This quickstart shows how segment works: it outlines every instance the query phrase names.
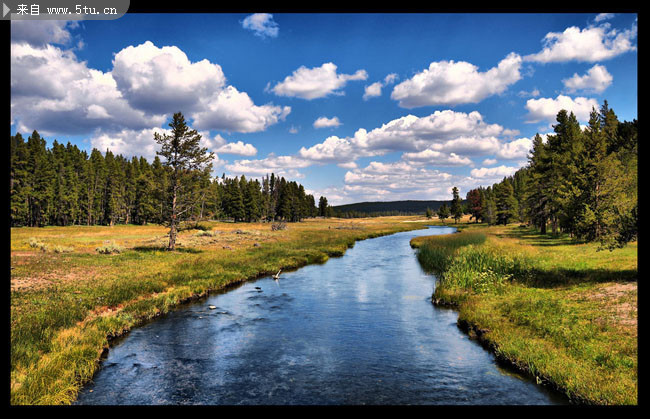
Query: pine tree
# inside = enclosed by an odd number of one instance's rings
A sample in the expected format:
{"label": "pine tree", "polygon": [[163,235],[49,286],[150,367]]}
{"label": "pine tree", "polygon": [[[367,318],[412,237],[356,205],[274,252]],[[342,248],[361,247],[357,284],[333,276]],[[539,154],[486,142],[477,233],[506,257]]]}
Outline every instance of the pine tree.
{"label": "pine tree", "polygon": [[169,125],[172,131],[172,135],[155,133],[153,138],[162,147],[156,154],[165,158],[164,166],[171,168],[169,191],[171,203],[169,217],[166,221],[170,228],[168,250],[175,250],[176,236],[179,223],[187,212],[191,209],[196,197],[196,172],[209,171],[213,167],[211,162],[214,157],[214,153],[208,152],[207,148],[202,148],[199,144],[201,137],[196,130],[192,130],[188,127],[182,114],[178,112],[173,115],[172,121]]}
{"label": "pine tree", "polygon": [[507,225],[512,220],[517,218],[518,212],[518,203],[514,196],[514,190],[509,179],[504,179],[501,184],[494,184],[494,190],[496,209],[496,215],[497,223]]}
{"label": "pine tree", "polygon": [[438,209],[437,214],[438,218],[444,223],[446,218],[449,218],[450,214],[450,210],[446,203],[443,203],[441,207]]}
{"label": "pine tree", "polygon": [[460,200],[458,188],[454,186],[452,190],[452,197],[451,205],[450,214],[454,219],[457,224],[461,218],[463,214],[463,210],[461,204],[461,200]]}

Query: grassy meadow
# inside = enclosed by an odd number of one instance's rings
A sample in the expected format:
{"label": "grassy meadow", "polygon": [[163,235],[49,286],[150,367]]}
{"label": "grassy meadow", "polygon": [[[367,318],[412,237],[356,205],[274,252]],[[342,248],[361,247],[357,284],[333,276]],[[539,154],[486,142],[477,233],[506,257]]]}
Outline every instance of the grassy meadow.
{"label": "grassy meadow", "polygon": [[353,220],[329,219],[311,219],[298,223],[288,223],[286,230],[272,231],[270,223],[231,223],[213,222],[201,223],[201,229],[183,231],[179,234],[175,253],[164,250],[168,240],[166,228],[157,225],[137,226],[132,225],[19,228],[11,228],[11,404],[69,404],[74,401],[81,386],[91,378],[98,367],[101,354],[109,345],[110,339],[121,335],[133,327],[166,312],[181,303],[245,280],[314,263],[322,263],[332,256],[340,256],[358,240],[419,228],[423,225],[421,217],[379,217]]}
{"label": "grassy meadow", "polygon": [[411,245],[418,248],[418,257],[423,267],[440,278],[433,297],[434,303],[458,306],[459,325],[494,351],[499,359],[535,376],[538,381],[562,391],[574,402],[594,404],[638,404],[637,242],[630,243],[627,247],[613,251],[597,251],[598,244],[577,243],[566,236],[541,235],[532,229],[517,225],[491,226],[460,223],[460,233],[446,236],[430,236],[413,239]]}

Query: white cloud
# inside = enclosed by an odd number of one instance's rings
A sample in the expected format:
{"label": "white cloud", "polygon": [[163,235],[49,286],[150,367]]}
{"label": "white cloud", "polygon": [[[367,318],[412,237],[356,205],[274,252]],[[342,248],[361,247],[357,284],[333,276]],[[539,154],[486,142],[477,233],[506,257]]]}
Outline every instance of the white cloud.
{"label": "white cloud", "polygon": [[504,144],[503,144],[497,153],[497,157],[503,159],[513,160],[518,159],[526,159],[530,150],[532,149],[532,139],[528,138],[520,138]]}
{"label": "white cloud", "polygon": [[595,65],[590,69],[588,70],[587,74],[580,76],[576,73],[570,78],[562,80],[565,87],[569,92],[573,92],[580,90],[598,93],[602,93],[613,81],[613,77],[603,65]]}
{"label": "white cloud", "polygon": [[373,161],[363,168],[358,168],[347,172],[344,178],[345,185],[341,188],[328,188],[326,196],[332,204],[340,204],[348,202],[371,201],[386,201],[410,199],[429,200],[451,200],[451,187],[458,186],[461,196],[469,190],[480,185],[491,185],[492,180],[460,175],[454,175],[438,170],[428,168],[402,160],[386,163]]}
{"label": "white cloud", "polygon": [[357,154],[354,147],[348,139],[342,138],[335,136],[330,136],[323,142],[315,145],[309,148],[302,147],[298,153],[301,158],[322,163],[342,163],[351,162],[357,158]]}
{"label": "white cloud", "polygon": [[309,166],[313,163],[296,156],[280,156],[270,153],[266,158],[254,160],[236,160],[235,162],[224,165],[230,174],[238,176],[243,174],[249,177],[258,178],[271,173],[293,179],[305,177],[296,169],[304,168]]}
{"label": "white cloud", "polygon": [[322,117],[320,117],[315,120],[313,124],[314,128],[326,128],[337,127],[341,125],[341,123],[338,118],[336,116],[332,118]]}
{"label": "white cloud", "polygon": [[103,133],[98,133],[91,138],[90,142],[93,148],[96,148],[103,153],[108,149],[115,155],[121,154],[126,157],[137,156],[142,156],[151,161],[155,158],[159,146],[154,139],[154,132],[161,135],[170,134],[170,131],[160,128],[148,128],[140,130],[131,130],[127,129],[115,132]]}
{"label": "white cloud", "polygon": [[123,49],[116,54],[113,60],[113,68],[112,73],[118,88],[133,107],[155,113],[172,113],[180,110],[186,113],[200,108],[201,98],[212,96],[224,87],[226,79],[221,67],[217,64],[213,64],[205,59],[198,62],[192,63],[184,52],[175,46],[166,46],[159,48],[149,41],[137,46],[130,46]]}
{"label": "white cloud", "polygon": [[486,166],[490,166],[496,164],[497,162],[497,160],[496,159],[488,158],[489,159],[485,159],[482,163],[482,165]]}
{"label": "white cloud", "polygon": [[246,144],[241,141],[238,141],[234,143],[228,143],[217,149],[214,151],[221,153],[228,154],[232,154],[244,156],[253,156],[257,154],[257,150],[252,144],[246,143]]}
{"label": "white cloud", "polygon": [[389,73],[384,79],[384,85],[387,85],[395,82],[399,77],[396,73]]}
{"label": "white cloud", "polygon": [[509,167],[502,165],[501,166],[490,168],[484,168],[474,169],[470,172],[472,177],[478,178],[482,178],[501,179],[501,178],[513,175],[520,167]]}
{"label": "white cloud", "polygon": [[298,133],[299,131],[299,127],[296,127],[292,125],[289,130],[289,133],[294,134]]}
{"label": "white cloud", "polygon": [[531,92],[525,91],[523,90],[518,93],[518,96],[523,98],[530,97],[537,97],[541,94],[539,90],[540,89],[534,88]]}
{"label": "white cloud", "polygon": [[68,44],[72,38],[69,30],[78,26],[78,21],[50,20],[11,20],[11,42],[19,43],[24,42],[28,43],[33,46],[44,46],[48,44]]}
{"label": "white cloud", "polygon": [[347,169],[355,169],[358,167],[356,163],[354,162],[344,162],[346,163],[342,163],[338,164],[339,167]]}
{"label": "white cloud", "polygon": [[214,138],[210,138],[208,132],[199,132],[202,136],[201,145],[216,153],[231,154],[245,156],[253,156],[257,153],[257,149],[252,144],[244,143],[241,141],[229,142],[220,135],[218,133]]}
{"label": "white cloud", "polygon": [[254,34],[262,38],[270,37],[274,38],[278,36],[279,32],[279,26],[273,19],[273,15],[266,13],[256,13],[246,17],[241,23],[243,28],[249,30],[253,31]]}
{"label": "white cloud", "polygon": [[383,86],[381,82],[375,82],[370,85],[366,86],[365,85],[363,99],[367,100],[372,97],[376,97],[381,96],[381,92]]}
{"label": "white cloud", "polygon": [[409,152],[402,155],[403,160],[413,163],[420,163],[428,165],[445,166],[471,166],[473,163],[469,158],[460,156],[453,152],[448,154],[431,149],[427,149],[419,152]]}
{"label": "white cloud", "polygon": [[499,63],[497,67],[492,68],[485,72],[479,72],[478,67],[468,62],[460,61],[446,61],[432,62],[429,67],[411,78],[396,85],[392,91],[391,98],[399,101],[399,106],[406,108],[413,108],[423,106],[448,105],[454,105],[466,103],[477,103],[489,96],[502,93],[510,85],[521,79],[520,71],[522,60],[520,56],[515,53],[511,53]]}
{"label": "white cloud", "polygon": [[594,19],[595,22],[600,22],[606,20],[612,19],[615,15],[616,14],[610,13],[599,13]]}
{"label": "white cloud", "polygon": [[380,81],[373,83],[369,85],[365,86],[363,98],[365,101],[372,97],[376,97],[381,96],[382,88],[388,85],[394,83],[398,79],[398,75],[394,73],[389,73],[384,79],[383,83]]}
{"label": "white cloud", "polygon": [[609,23],[598,26],[590,26],[583,29],[573,26],[566,29],[562,33],[556,32],[549,32],[543,39],[544,48],[538,53],[525,56],[524,60],[546,63],[553,62],[576,61],[595,62],[609,59],[629,51],[635,51],[636,47],[631,43],[637,34],[636,21],[631,29],[620,31],[613,29],[609,30]]}
{"label": "white cloud", "polygon": [[348,81],[359,80],[366,80],[368,76],[366,70],[358,70],[353,75],[343,74],[337,74],[337,66],[330,62],[328,62],[319,67],[309,68],[302,66],[293,72],[292,75],[286,77],[282,82],[278,83],[272,88],[267,85],[267,89],[280,96],[298,97],[309,100],[325,97],[331,94],[345,94],[340,89],[344,87]]}
{"label": "white cloud", "polygon": [[556,99],[551,98],[529,99],[526,104],[526,108],[529,112],[527,122],[534,123],[544,120],[551,122],[555,121],[558,112],[563,109],[569,112],[573,112],[579,121],[588,121],[590,113],[593,108],[599,109],[599,105],[597,100],[592,98],[579,97],[573,98],[563,95],[559,95]]}
{"label": "white cloud", "polygon": [[[119,131],[104,132],[98,131],[90,139],[91,146],[103,152],[108,148],[115,154],[120,154],[126,157],[139,156],[143,156],[151,161],[156,157],[156,151],[161,148],[154,139],[154,133],[171,135],[171,130],[156,127],[139,130],[124,129]],[[219,153],[232,154],[246,156],[251,156],[257,154],[257,149],[251,144],[246,144],[241,141],[233,142],[229,142],[220,135],[210,137],[209,133],[204,131],[200,131],[201,138],[200,145],[215,153]],[[218,162],[218,157],[214,160]]]}
{"label": "white cloud", "polygon": [[26,43],[11,43],[11,108],[12,120],[20,130],[31,130],[36,129],[45,134],[82,134],[91,132],[97,129],[118,131],[126,129],[138,130],[160,125],[166,120],[163,114],[148,113],[130,106],[118,89],[112,74],[89,68],[85,62],[80,62],[72,51],[61,49],[51,45],[39,48]]}
{"label": "white cloud", "polygon": [[99,130],[103,132],[119,132],[125,129],[138,130],[162,125],[171,113],[180,111],[193,120],[196,128],[206,130],[220,130],[232,132],[258,132],[285,119],[292,109],[288,106],[255,105],[247,93],[238,91],[234,86],[226,86],[226,80],[220,66],[204,60],[192,64],[183,51],[173,46],[159,48],[148,41],[140,45],[126,47],[114,56],[112,71],[106,73],[87,67],[86,62],[80,62],[72,50],[65,50],[49,45],[38,47],[23,42],[11,44],[11,75],[12,121],[21,130],[37,129],[46,134],[85,134]]}
{"label": "white cloud", "polygon": [[301,157],[318,162],[340,163],[353,161],[360,157],[381,155],[389,152],[398,151],[417,153],[428,149],[441,153],[471,154],[494,153],[500,148],[500,143],[496,136],[505,133],[504,128],[497,124],[488,124],[484,122],[480,113],[475,111],[468,114],[449,110],[443,110],[424,117],[409,115],[391,121],[370,131],[363,128],[357,130],[352,137],[340,138],[336,136],[330,136],[323,142],[308,148],[302,147],[298,153]]}
{"label": "white cloud", "polygon": [[263,131],[269,126],[284,120],[291,111],[291,106],[276,106],[269,104],[258,106],[253,103],[247,93],[238,91],[235,87],[229,86],[202,102],[202,108],[190,114],[194,120],[195,127],[201,129],[220,130],[245,133]]}

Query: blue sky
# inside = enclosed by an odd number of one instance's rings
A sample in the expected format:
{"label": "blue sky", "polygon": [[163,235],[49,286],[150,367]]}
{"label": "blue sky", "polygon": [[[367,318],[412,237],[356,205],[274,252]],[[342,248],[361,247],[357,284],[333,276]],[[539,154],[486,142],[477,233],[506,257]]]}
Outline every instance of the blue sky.
{"label": "blue sky", "polygon": [[204,135],[204,144],[217,154],[213,172],[258,177],[271,171],[304,184],[307,190],[336,204],[370,200],[449,199],[451,187],[458,186],[462,195],[475,186],[492,184],[526,164],[526,155],[535,133],[548,134],[559,108],[574,110],[582,124],[586,124],[590,108],[607,100],[621,120],[637,119],[637,14],[259,14],[128,14],[114,21],[12,21],[12,132],[28,134],[36,128],[48,141],[73,142],[86,150],[107,148],[126,156],[155,157],[154,132],[164,130],[173,111],[182,111],[192,126]]}

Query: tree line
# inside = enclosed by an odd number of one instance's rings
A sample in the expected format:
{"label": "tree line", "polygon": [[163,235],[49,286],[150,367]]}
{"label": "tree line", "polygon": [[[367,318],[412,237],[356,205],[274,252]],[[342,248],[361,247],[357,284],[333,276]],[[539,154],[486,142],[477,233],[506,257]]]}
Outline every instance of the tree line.
{"label": "tree line", "polygon": [[562,232],[585,242],[599,241],[602,247],[611,249],[624,246],[627,242],[636,240],[638,235],[638,120],[621,122],[605,100],[600,109],[592,109],[587,127],[582,129],[573,113],[562,109],[557,115],[557,124],[553,125],[554,134],[549,134],[545,141],[538,133],[534,138],[527,165],[514,174],[491,186],[472,189],[467,194],[468,210],[473,219],[491,224],[506,224],[510,222],[520,222],[537,227],[545,235],[548,229],[554,234]]}
{"label": "tree line", "polygon": [[306,194],[304,186],[271,173],[260,180],[241,177],[227,177],[213,178],[211,174],[211,154],[197,146],[200,136],[188,127],[179,112],[170,125],[173,131],[171,136],[157,136],[161,149],[151,163],[143,157],[133,157],[129,160],[108,150],[103,154],[95,148],[89,153],[68,142],[66,146],[54,140],[50,149],[36,130],[25,140],[20,133],[11,136],[10,201],[11,226],[148,224],[170,224],[173,217],[177,229],[181,221],[196,221],[207,219],[230,219],[236,222],[246,222],[282,220],[296,223],[308,217],[331,215],[331,208],[322,196],[317,207],[313,194]]}

